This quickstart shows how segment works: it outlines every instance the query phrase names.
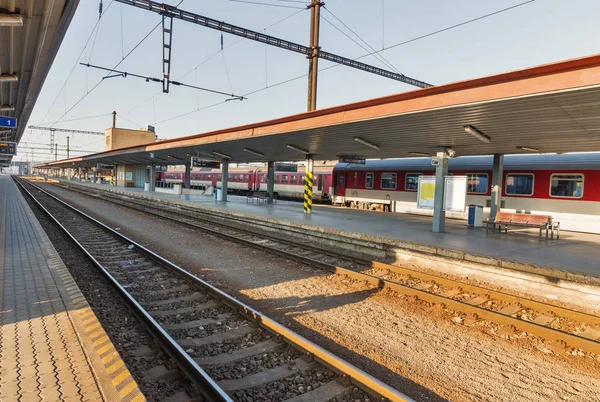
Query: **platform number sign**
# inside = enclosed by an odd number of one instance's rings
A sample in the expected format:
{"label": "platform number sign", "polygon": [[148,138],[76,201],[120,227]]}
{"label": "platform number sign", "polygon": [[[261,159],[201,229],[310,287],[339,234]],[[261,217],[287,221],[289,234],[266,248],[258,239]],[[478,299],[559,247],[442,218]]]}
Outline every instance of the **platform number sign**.
{"label": "platform number sign", "polygon": [[7,117],[0,116],[0,127],[5,128],[11,128],[13,129],[17,127],[17,118]]}
{"label": "platform number sign", "polygon": [[17,149],[17,144],[14,142],[0,142],[0,155],[8,155],[12,156],[16,155]]}

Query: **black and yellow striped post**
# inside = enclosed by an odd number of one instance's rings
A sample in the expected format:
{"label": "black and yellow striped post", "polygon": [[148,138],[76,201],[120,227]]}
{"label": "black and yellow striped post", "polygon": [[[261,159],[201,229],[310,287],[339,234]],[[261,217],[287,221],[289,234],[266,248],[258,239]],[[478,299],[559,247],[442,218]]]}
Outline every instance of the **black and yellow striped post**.
{"label": "black and yellow striped post", "polygon": [[312,157],[307,157],[305,166],[304,183],[304,213],[312,213],[313,188],[314,177],[313,174],[313,161]]}

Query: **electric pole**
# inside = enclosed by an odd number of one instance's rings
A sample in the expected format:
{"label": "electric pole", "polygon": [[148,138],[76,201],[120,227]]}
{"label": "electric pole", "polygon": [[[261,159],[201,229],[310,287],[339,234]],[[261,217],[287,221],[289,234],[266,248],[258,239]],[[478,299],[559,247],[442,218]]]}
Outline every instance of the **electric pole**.
{"label": "electric pole", "polygon": [[67,141],[66,145],[67,144],[66,148],[67,154],[67,159],[69,159],[70,149],[69,144],[70,138],[71,137],[67,136]]}
{"label": "electric pole", "polygon": [[311,0],[311,4],[308,6],[311,10],[310,39],[310,48],[312,52],[308,57],[309,61],[308,92],[308,104],[307,111],[315,111],[317,107],[317,85],[318,73],[319,43],[320,19],[320,9],[324,4],[324,2],[317,0]]}
{"label": "electric pole", "polygon": [[57,160],[58,146],[58,145],[59,144],[55,143],[55,161]]}

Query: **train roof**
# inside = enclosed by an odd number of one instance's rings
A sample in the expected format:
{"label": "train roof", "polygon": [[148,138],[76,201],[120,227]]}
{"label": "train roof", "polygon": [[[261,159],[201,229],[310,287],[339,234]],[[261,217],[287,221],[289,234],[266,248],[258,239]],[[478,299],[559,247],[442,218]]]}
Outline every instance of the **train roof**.
{"label": "train roof", "polygon": [[[504,161],[504,170],[575,170],[579,169],[592,170],[600,170],[600,152],[588,153],[550,154],[506,155]],[[367,160],[364,165],[339,163],[333,169],[337,171],[346,170],[358,171],[379,170],[434,170],[430,157],[420,157],[416,158],[389,159],[379,160]],[[491,170],[493,165],[493,156],[467,156],[449,159],[449,170]]]}

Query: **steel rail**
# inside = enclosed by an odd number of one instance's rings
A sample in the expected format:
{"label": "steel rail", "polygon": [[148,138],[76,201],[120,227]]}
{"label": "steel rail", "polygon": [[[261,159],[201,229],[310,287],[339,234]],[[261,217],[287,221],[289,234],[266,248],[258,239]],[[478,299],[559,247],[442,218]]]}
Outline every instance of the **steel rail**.
{"label": "steel rail", "polygon": [[[204,396],[211,401],[219,401],[234,402],[212,379],[177,343],[150,315],[135,299],[129,292],[123,288],[120,284],[96,258],[90,254],[86,248],[71,234],[67,228],[60,223],[56,217],[36,199],[33,195],[19,180],[15,179],[16,183],[23,189],[42,211],[57,225],[99,270],[107,278],[109,282],[128,303],[137,317],[141,320],[163,347],[168,354],[173,357],[183,371],[187,375],[195,382],[200,385]],[[122,240],[130,241],[130,240],[88,215],[80,211],[29,182],[28,184],[89,220],[99,225],[113,234],[119,235]],[[142,246],[136,243],[131,243],[144,250]]]}
{"label": "steel rail", "polygon": [[[442,277],[435,275],[376,261],[356,257],[352,257],[333,251],[323,249],[317,246],[307,246],[301,243],[284,239],[265,233],[261,233],[249,228],[243,228],[223,222],[217,222],[197,216],[191,216],[183,214],[176,209],[169,209],[164,212],[218,225],[234,230],[246,232],[264,237],[271,240],[293,246],[309,249],[336,258],[363,265],[371,268],[388,270],[396,273],[408,275],[423,281],[432,281],[439,285],[451,287],[460,287],[462,290],[488,296],[493,299],[510,303],[517,303],[526,308],[530,308],[542,312],[547,311],[559,316],[583,322],[592,325],[600,325],[600,317],[598,316],[563,307],[541,302],[507,293]],[[298,257],[296,261],[302,259],[313,264],[328,265],[317,260],[283,251],[279,254],[287,258]],[[218,232],[185,221],[177,220],[179,223],[214,234]],[[111,198],[118,200],[119,204],[138,211],[142,209],[134,207],[129,203],[124,202],[117,194],[110,194]],[[240,242],[250,246],[256,244],[227,234],[221,234],[229,240]],[[143,213],[150,214],[158,217],[172,219],[154,211],[143,209]],[[86,193],[72,187],[65,188],[82,194]],[[270,251],[274,249],[258,244],[261,248]],[[241,219],[236,219],[248,225],[252,223]],[[223,218],[223,215],[211,214],[218,218]],[[143,205],[134,199],[133,204]],[[198,212],[188,208],[184,210],[191,212]],[[98,190],[95,194],[101,194]]]}
{"label": "steel rail", "polygon": [[[399,293],[417,297],[422,300],[437,304],[441,304],[458,311],[500,324],[510,326],[517,330],[527,332],[541,336],[549,340],[558,341],[569,346],[600,354],[600,342],[525,320],[443,296],[432,293],[375,276],[326,263],[304,256],[273,248],[212,229],[185,222],[179,222],[235,242],[301,262],[323,268],[331,272],[346,276],[359,281],[364,281],[380,288],[389,288]],[[600,317],[557,306],[552,305],[469,284],[379,262],[372,261],[368,263],[373,268],[387,269],[394,272],[407,274],[419,279],[458,288],[512,303],[519,303],[523,306],[537,310],[541,312],[550,311],[567,318],[575,319],[590,324],[600,324]],[[339,259],[351,260],[347,256],[337,255]],[[209,221],[214,224],[228,226],[219,222]],[[237,226],[235,230],[246,231]],[[133,209],[137,209],[126,204],[121,204]],[[155,213],[144,209],[144,213]]]}
{"label": "steel rail", "polygon": [[[214,297],[275,334],[280,336],[290,344],[308,353],[318,361],[322,362],[326,366],[343,375],[355,384],[369,393],[378,395],[380,397],[393,402],[399,402],[403,401],[414,402],[411,398],[405,395],[324,349],[266,316],[256,310],[182,268],[120,233],[55,196],[28,181],[28,184],[78,214],[103,228],[110,233],[127,242],[181,275],[188,280],[202,287]],[[177,350],[182,352],[189,361],[210,379],[206,373],[187,355],[179,345],[175,344]],[[150,320],[158,325],[133,298],[128,292],[119,285],[123,292],[144,311]],[[70,237],[74,238],[56,219],[52,217]],[[175,341],[159,326],[160,330],[173,342]],[[87,251],[86,252],[94,263],[101,266]],[[50,213],[36,200],[37,204],[41,206],[48,215]],[[105,273],[118,285],[115,279],[107,272]],[[77,242],[79,248],[83,246]],[[217,384],[213,384],[220,390]]]}

